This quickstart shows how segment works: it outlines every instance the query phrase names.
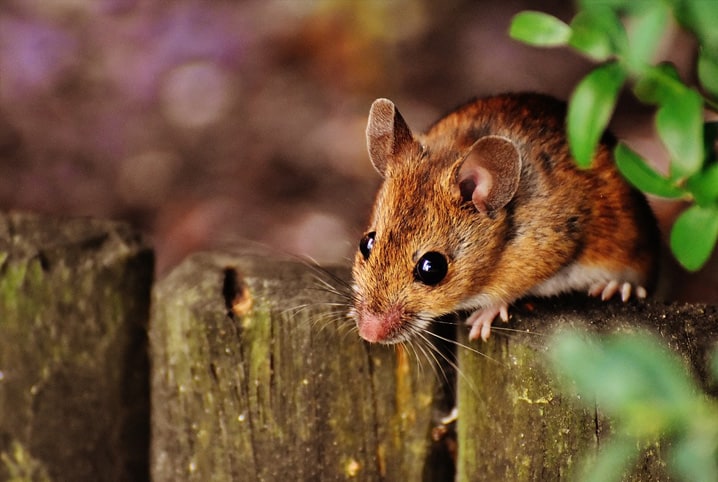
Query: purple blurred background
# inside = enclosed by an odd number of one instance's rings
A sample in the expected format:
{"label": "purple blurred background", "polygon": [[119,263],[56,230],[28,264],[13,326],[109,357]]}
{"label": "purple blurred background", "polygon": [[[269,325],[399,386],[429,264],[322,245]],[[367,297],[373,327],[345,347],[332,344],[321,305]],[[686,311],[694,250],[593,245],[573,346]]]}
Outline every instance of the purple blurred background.
{"label": "purple blurred background", "polygon": [[[414,130],[422,130],[443,113],[472,97],[508,91],[535,90],[564,98],[592,65],[571,51],[533,49],[511,40],[506,33],[512,16],[524,9],[543,10],[569,21],[575,12],[570,2],[431,0],[249,0],[245,1],[55,0],[5,0],[0,6],[0,209],[18,209],[65,215],[87,215],[127,220],[149,235],[157,251],[159,273],[165,272],[190,252],[242,239],[256,240],[278,250],[311,256],[323,263],[348,263],[363,231],[379,180],[365,154],[364,128],[370,103],[377,97],[392,98]],[[665,167],[665,156],[652,131],[651,112],[625,95],[612,128],[640,151]],[[689,77],[696,50],[690,38],[677,30],[666,42],[662,52]],[[714,269],[704,271],[699,288],[684,288],[679,298],[718,301]],[[663,202],[654,202],[665,233],[679,207]]]}

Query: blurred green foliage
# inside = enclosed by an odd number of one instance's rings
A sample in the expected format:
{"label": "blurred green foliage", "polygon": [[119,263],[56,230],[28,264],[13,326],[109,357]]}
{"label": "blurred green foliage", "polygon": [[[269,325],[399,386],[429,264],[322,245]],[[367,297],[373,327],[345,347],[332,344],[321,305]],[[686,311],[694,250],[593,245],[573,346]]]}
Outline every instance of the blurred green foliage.
{"label": "blurred green foliage", "polygon": [[[718,481],[718,402],[704,394],[688,374],[683,362],[652,336],[644,333],[631,335],[619,333],[599,338],[586,336],[584,332],[569,331],[556,334],[549,350],[551,364],[567,391],[575,391],[589,408],[595,408],[613,420],[613,436],[597,455],[586,459],[580,476],[582,481],[610,482],[619,480],[637,458],[643,448],[659,440],[668,441],[669,450],[668,454],[669,468],[674,475],[685,481]],[[718,356],[714,355],[711,365],[713,376],[718,379]]]}
{"label": "blurred green foliage", "polygon": [[[621,88],[628,82],[639,101],[656,106],[655,128],[671,159],[669,173],[662,175],[622,141],[614,151],[617,166],[624,176],[639,189],[658,196],[688,200],[694,203],[677,218],[670,235],[671,250],[686,269],[697,270],[707,261],[718,239],[718,165],[714,148],[718,134],[718,122],[704,122],[704,109],[718,110],[718,2],[699,0],[578,0],[578,13],[569,24],[545,13],[526,11],[514,16],[509,35],[528,44],[545,47],[568,46],[601,64],[578,83],[569,101],[567,133],[573,155],[580,166],[589,167],[601,135],[610,120]],[[661,439],[669,442],[669,468],[675,476],[687,481],[718,481],[718,402],[702,392],[686,371],[682,361],[648,334],[616,334],[600,338],[574,332],[556,334],[550,351],[552,366],[567,388],[580,394],[583,402],[614,420],[612,440],[593,457],[586,457],[581,481],[619,481],[644,448]],[[690,86],[681,80],[675,66],[655,59],[661,42],[674,22],[693,34],[698,42],[697,78],[700,86]],[[714,355],[711,365],[713,376],[718,379],[718,355]]]}
{"label": "blurred green foliage", "polygon": [[[694,205],[682,213],[672,228],[670,242],[672,251],[680,263],[689,270],[697,270],[705,264],[714,248],[718,234],[718,168],[714,149],[718,128],[716,122],[704,122],[704,109],[718,111],[718,37],[718,2],[702,0],[578,0],[579,12],[569,24],[542,12],[524,11],[514,17],[509,32],[511,37],[531,45],[546,47],[569,46],[601,64],[586,76],[576,87],[570,99],[567,118],[567,132],[572,152],[579,166],[588,167],[600,138],[612,115],[620,89],[629,80],[632,85],[632,91],[641,102],[656,106],[655,128],[671,158],[670,171],[665,176],[652,168],[643,158],[624,143],[619,143],[614,153],[618,168],[629,181],[642,191],[659,196],[693,201]],[[674,22],[693,34],[699,45],[697,75],[700,85],[693,88],[682,81],[673,65],[655,60],[662,41]]]}

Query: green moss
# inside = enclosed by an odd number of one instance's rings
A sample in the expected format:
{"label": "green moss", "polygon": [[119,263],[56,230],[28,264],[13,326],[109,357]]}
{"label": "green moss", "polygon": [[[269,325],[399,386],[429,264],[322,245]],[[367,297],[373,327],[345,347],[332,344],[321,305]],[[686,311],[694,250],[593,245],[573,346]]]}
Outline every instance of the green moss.
{"label": "green moss", "polygon": [[575,453],[568,453],[566,448],[587,447],[591,442],[593,416],[585,411],[569,409],[556,391],[554,382],[544,362],[541,349],[520,339],[493,339],[479,348],[494,360],[493,362],[466,350],[460,350],[459,363],[463,373],[470,374],[475,390],[460,377],[458,388],[459,417],[457,426],[460,455],[458,459],[458,480],[467,481],[475,479],[473,474],[482,473],[489,480],[552,480],[562,478],[573,466]]}
{"label": "green moss", "polygon": [[0,478],[7,482],[52,482],[44,465],[38,460],[32,457],[28,450],[19,442],[14,441],[9,444],[9,450],[0,452]]}
{"label": "green moss", "polygon": [[6,312],[4,317],[0,317],[0,327],[17,318],[10,316],[18,313],[18,305],[22,297],[19,295],[26,277],[27,267],[27,263],[9,263],[5,265],[3,276],[0,276],[0,306],[2,310]]}
{"label": "green moss", "polygon": [[[142,451],[142,443],[147,443],[148,405],[146,378],[146,356],[142,344],[143,337],[135,318],[146,317],[147,297],[152,270],[152,261],[148,250],[139,244],[117,245],[122,242],[106,232],[118,228],[114,224],[82,220],[75,223],[18,214],[11,221],[14,226],[10,252],[0,252],[0,406],[3,412],[0,418],[0,480],[48,480],[48,475],[76,480],[93,478],[95,468],[107,476],[127,479],[130,473],[142,480],[143,462],[146,475],[147,454]],[[93,451],[113,457],[112,468],[82,462]],[[84,243],[88,236],[92,239],[101,238],[103,243]],[[35,465],[30,453],[45,465]]]}

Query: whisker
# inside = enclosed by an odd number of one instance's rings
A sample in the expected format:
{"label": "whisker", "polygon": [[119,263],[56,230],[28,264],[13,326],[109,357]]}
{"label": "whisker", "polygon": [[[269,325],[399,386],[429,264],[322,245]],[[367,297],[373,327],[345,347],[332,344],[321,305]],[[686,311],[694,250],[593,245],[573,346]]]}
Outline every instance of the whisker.
{"label": "whisker", "polygon": [[331,312],[326,312],[312,318],[312,325],[317,326],[321,325],[320,330],[321,331],[332,325],[336,328],[350,324],[350,320],[348,320],[344,313],[339,312],[335,311],[329,311]]}
{"label": "whisker", "polygon": [[[427,331],[426,334],[419,335],[424,338],[433,353],[442,358],[465,383],[472,393],[477,394],[479,393],[477,388],[473,381],[469,378],[459,366],[456,360],[449,357],[442,351],[437,348],[433,343],[431,343],[426,335],[430,335],[446,341],[457,346],[461,345],[454,343],[453,340],[438,336],[434,333]],[[453,383],[444,372],[443,378],[448,385]]]}
{"label": "whisker", "polygon": [[446,386],[453,386],[453,379],[449,375],[444,367],[444,363],[449,364],[455,371],[459,370],[452,359],[438,347],[432,343],[426,335],[421,334],[418,336],[419,346],[429,363],[436,378],[443,381]]}
{"label": "whisker", "polygon": [[317,280],[317,284],[315,286],[311,286],[306,289],[310,290],[319,291],[332,294],[339,297],[347,300],[351,299],[351,295],[347,291],[343,291],[336,287],[329,284],[324,280]]}
{"label": "whisker", "polygon": [[280,311],[280,314],[284,316],[287,315],[291,316],[295,316],[299,314],[312,308],[312,304],[305,303],[292,307],[286,308]]}
{"label": "whisker", "polygon": [[457,323],[456,321],[449,319],[445,319],[442,317],[439,317],[432,319],[432,323],[440,325],[456,325]]}
{"label": "whisker", "polygon": [[346,325],[342,325],[347,328],[342,337],[342,342],[346,342],[347,338],[351,335],[356,335],[357,338],[359,338],[357,331],[356,325],[351,324],[353,325],[344,324]]}
{"label": "whisker", "polygon": [[492,332],[496,331],[499,332],[505,332],[521,334],[541,336],[542,337],[546,337],[550,335],[540,332],[535,331],[531,331],[524,329],[518,329],[510,328],[498,325],[492,325]]}
{"label": "whisker", "polygon": [[[519,342],[536,350],[544,350],[547,346],[545,342],[548,335],[543,333],[533,332],[528,332],[521,330],[509,329],[497,327],[492,327],[492,336],[501,337],[508,339],[512,339],[518,336],[525,335],[533,335],[531,336],[525,337]],[[494,328],[500,328],[497,330]]]}
{"label": "whisker", "polygon": [[477,349],[453,339],[448,338],[429,331],[427,333],[432,336],[440,340],[451,344],[459,348],[465,349],[470,352],[481,356],[499,365],[506,366],[505,364],[494,358],[484,353]]}
{"label": "whisker", "polygon": [[347,303],[337,302],[317,302],[312,304],[308,306],[321,306],[333,308],[337,307],[341,308],[345,308],[347,307]]}
{"label": "whisker", "polygon": [[346,292],[351,290],[351,283],[346,279],[315,263],[305,262],[303,263],[313,272],[314,278],[322,284],[332,288],[333,289],[343,288]]}
{"label": "whisker", "polygon": [[[420,376],[423,372],[424,368],[421,362],[421,358],[418,353],[417,348],[421,351],[421,346],[417,347],[417,344],[408,342],[401,342],[400,344],[407,353],[411,352],[415,360],[417,372]],[[422,353],[422,355],[426,355]]]}

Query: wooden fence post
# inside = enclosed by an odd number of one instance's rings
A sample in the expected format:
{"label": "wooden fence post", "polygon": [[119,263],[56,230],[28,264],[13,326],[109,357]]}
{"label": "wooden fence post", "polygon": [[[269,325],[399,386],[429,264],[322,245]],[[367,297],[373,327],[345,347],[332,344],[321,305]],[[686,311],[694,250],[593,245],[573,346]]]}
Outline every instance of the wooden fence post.
{"label": "wooden fence post", "polygon": [[61,219],[20,213],[0,214],[0,480],[54,480],[141,481],[149,479],[149,385],[146,329],[153,272],[153,253],[126,224],[86,219]]}
{"label": "wooden fence post", "polygon": [[[708,386],[708,357],[718,339],[718,316],[715,308],[698,305],[679,305],[648,301],[623,304],[619,301],[606,303],[578,295],[574,297],[520,303],[514,311],[510,327],[519,331],[508,334],[497,330],[488,342],[472,346],[482,350],[490,360],[463,349],[459,353],[459,366],[466,376],[458,378],[458,421],[457,425],[459,452],[457,481],[503,480],[522,481],[571,480],[570,476],[583,456],[593,454],[611,437],[610,421],[603,416],[600,405],[589,411],[571,395],[560,391],[546,361],[546,336],[558,329],[575,327],[591,332],[631,333],[643,329],[659,335],[668,347],[684,359],[688,376],[694,375]],[[664,446],[656,444],[648,449],[624,481],[671,480],[666,464]]]}
{"label": "wooden fence post", "polygon": [[438,471],[440,466],[426,465],[433,448],[429,437],[433,414],[441,399],[438,379],[429,368],[421,372],[403,349],[371,347],[360,341],[347,322],[344,308],[331,305],[342,300],[319,288],[316,271],[300,263],[244,253],[216,252],[192,255],[155,287],[150,335],[153,365],[152,384],[153,402],[152,473],[154,482],[196,480],[229,480],[298,481],[347,480],[376,481],[421,480],[426,471]]}
{"label": "wooden fence post", "polygon": [[[611,434],[610,423],[598,407],[588,410],[558,388],[545,362],[546,334],[567,326],[589,331],[630,333],[643,328],[658,334],[673,351],[681,355],[692,373],[708,386],[707,359],[718,337],[718,315],[714,306],[664,304],[656,302],[604,303],[581,296],[549,300],[519,302],[513,310],[510,335],[496,328],[489,343],[467,342],[465,326],[458,328],[457,375],[449,362],[436,371],[417,358],[427,347],[372,346],[360,341],[346,315],[346,300],[322,288],[322,279],[348,279],[347,270],[333,270],[331,276],[300,262],[258,254],[243,248],[192,255],[154,287],[150,327],[152,438],[150,454],[147,336],[153,257],[151,250],[124,224],[86,219],[64,220],[16,213],[0,215],[0,480],[148,480],[150,473],[155,481],[216,480],[314,480],[408,481],[557,480],[569,477],[584,453],[595,452]],[[650,446],[628,480],[669,480],[664,442]],[[457,401],[456,433],[436,425]],[[451,346],[440,349],[451,360]]]}
{"label": "wooden fence post", "polygon": [[[497,329],[488,343],[467,342],[465,327],[458,328],[458,341],[470,348],[458,348],[458,376],[445,367],[446,380],[426,366],[421,369],[403,348],[369,346],[357,338],[339,297],[317,288],[316,271],[300,263],[241,252],[202,253],[191,257],[155,287],[151,340],[153,359],[153,476],[156,481],[181,480],[366,480],[482,481],[487,480],[538,481],[567,479],[584,453],[595,452],[610,435],[610,424],[598,407],[590,411],[559,390],[545,362],[547,335],[562,327],[580,327],[588,331],[629,332],[644,328],[659,334],[705,382],[707,356],[716,338],[716,310],[698,305],[673,305],[656,302],[606,303],[580,296],[518,303],[513,312],[510,335]],[[431,440],[437,417],[451,408],[453,392],[444,385],[455,377],[458,402],[456,474],[446,446]],[[628,480],[669,480],[663,446],[650,447]]]}

